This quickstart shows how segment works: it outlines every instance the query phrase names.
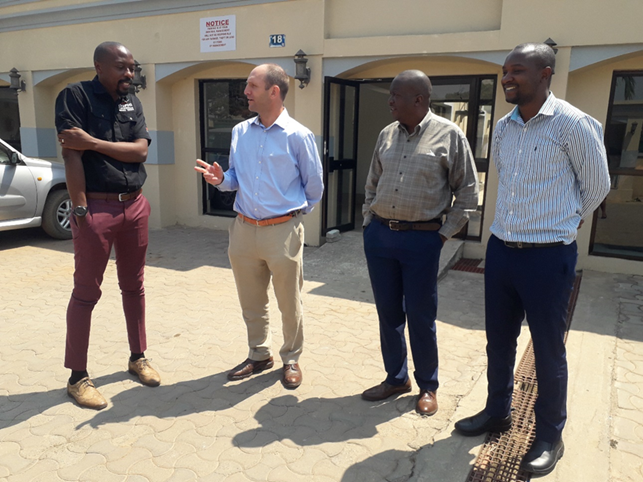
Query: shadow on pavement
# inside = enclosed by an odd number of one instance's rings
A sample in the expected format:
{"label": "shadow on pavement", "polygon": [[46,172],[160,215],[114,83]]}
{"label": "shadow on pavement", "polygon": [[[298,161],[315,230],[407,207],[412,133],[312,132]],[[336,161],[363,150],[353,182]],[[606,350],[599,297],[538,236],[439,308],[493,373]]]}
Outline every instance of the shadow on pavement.
{"label": "shadow on pavement", "polygon": [[263,447],[273,442],[287,439],[300,446],[308,446],[359,439],[370,439],[378,433],[377,426],[400,416],[403,412],[413,410],[416,396],[411,395],[380,403],[363,401],[358,393],[350,396],[331,398],[313,398],[300,400],[293,395],[283,395],[271,400],[259,409],[254,416],[261,426],[235,435],[233,442],[234,446],[252,448]]}

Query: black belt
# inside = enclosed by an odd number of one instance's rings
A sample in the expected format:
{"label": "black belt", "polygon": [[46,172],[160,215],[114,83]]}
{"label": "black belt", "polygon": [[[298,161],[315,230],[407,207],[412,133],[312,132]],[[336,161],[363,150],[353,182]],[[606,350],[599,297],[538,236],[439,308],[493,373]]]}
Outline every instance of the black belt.
{"label": "black belt", "polygon": [[520,249],[527,248],[535,248],[552,247],[564,245],[564,242],[562,241],[550,243],[536,243],[522,242],[518,242],[502,241],[507,247]]}
{"label": "black belt", "polygon": [[429,231],[438,231],[441,227],[441,222],[439,219],[435,219],[427,221],[406,221],[383,218],[373,213],[373,218],[394,231],[406,231],[410,230]]}
{"label": "black belt", "polygon": [[142,192],[142,188],[140,188],[134,192],[126,193],[110,193],[86,192],[86,198],[91,199],[96,199],[108,201],[117,201],[124,202],[133,199],[137,198]]}

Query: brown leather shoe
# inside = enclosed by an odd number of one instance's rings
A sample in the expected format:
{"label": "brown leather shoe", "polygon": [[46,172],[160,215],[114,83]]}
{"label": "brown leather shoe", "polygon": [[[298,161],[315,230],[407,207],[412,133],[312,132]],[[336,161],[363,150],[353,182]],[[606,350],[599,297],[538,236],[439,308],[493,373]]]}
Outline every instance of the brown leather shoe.
{"label": "brown leather shoe", "polygon": [[399,385],[391,385],[384,381],[381,384],[366,390],[361,395],[364,400],[371,401],[381,401],[395,395],[409,392],[412,388],[410,380],[407,380],[405,384]]}
{"label": "brown leather shoe", "polygon": [[67,389],[68,395],[76,400],[80,406],[93,409],[100,410],[107,406],[107,402],[97,389],[95,387],[89,377],[85,377],[72,386],[68,381]]}
{"label": "brown leather shoe", "polygon": [[301,385],[302,381],[302,372],[297,363],[293,364],[286,364],[283,366],[282,381],[283,386],[288,389],[295,389]]}
{"label": "brown leather shoe", "polygon": [[142,384],[152,387],[160,386],[161,381],[159,373],[151,367],[147,358],[141,358],[133,362],[130,360],[128,364],[128,372],[138,376]]}
{"label": "brown leather shoe", "polygon": [[422,415],[429,416],[434,415],[438,410],[438,405],[437,401],[436,392],[432,391],[424,390],[420,390],[420,394],[416,406],[416,412]]}
{"label": "brown leather shoe", "polygon": [[235,367],[227,374],[227,378],[232,381],[241,380],[249,377],[252,375],[273,367],[274,365],[273,357],[269,357],[268,359],[259,361],[248,359]]}

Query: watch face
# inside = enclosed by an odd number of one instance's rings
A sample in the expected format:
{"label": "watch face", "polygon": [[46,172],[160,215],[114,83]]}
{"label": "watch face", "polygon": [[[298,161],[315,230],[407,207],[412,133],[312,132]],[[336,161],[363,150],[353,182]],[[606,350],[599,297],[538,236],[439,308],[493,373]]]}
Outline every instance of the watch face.
{"label": "watch face", "polygon": [[81,217],[86,215],[88,211],[88,208],[84,206],[78,206],[74,208],[73,213],[77,216],[81,216]]}

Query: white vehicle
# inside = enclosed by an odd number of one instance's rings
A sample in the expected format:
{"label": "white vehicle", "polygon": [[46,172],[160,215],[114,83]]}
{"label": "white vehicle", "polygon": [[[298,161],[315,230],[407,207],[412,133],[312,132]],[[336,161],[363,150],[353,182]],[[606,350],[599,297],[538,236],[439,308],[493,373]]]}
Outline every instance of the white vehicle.
{"label": "white vehicle", "polygon": [[57,239],[70,239],[72,235],[70,225],[70,218],[72,211],[72,205],[66,186],[64,165],[61,163],[26,157],[0,138],[0,231],[42,226],[46,233]]}

